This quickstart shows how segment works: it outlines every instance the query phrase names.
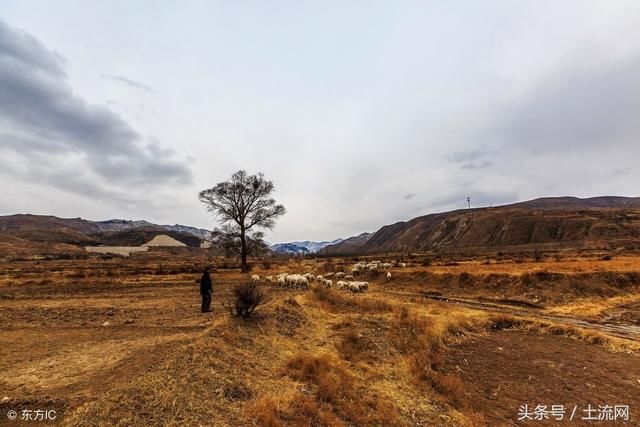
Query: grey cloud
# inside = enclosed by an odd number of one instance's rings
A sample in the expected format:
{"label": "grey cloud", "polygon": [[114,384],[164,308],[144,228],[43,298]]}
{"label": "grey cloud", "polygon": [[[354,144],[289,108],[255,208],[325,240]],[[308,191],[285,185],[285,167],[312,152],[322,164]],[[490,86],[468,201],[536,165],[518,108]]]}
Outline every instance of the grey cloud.
{"label": "grey cloud", "polygon": [[[32,36],[12,29],[0,21],[0,134],[5,146],[22,155],[37,153],[80,154],[84,159],[84,166],[104,182],[120,184],[121,188],[132,185],[155,186],[166,184],[186,184],[192,181],[192,173],[186,161],[178,158],[173,151],[164,148],[155,140],[145,140],[125,121],[106,107],[91,105],[73,93],[67,82],[63,67],[64,61],[55,53],[50,51]],[[74,190],[67,181],[66,188]]]}
{"label": "grey cloud", "polygon": [[465,162],[471,162],[479,159],[486,156],[492,155],[498,152],[483,145],[468,151],[459,151],[452,154],[447,157],[448,160],[454,162],[458,163]]}
{"label": "grey cloud", "polygon": [[612,176],[623,176],[627,175],[631,172],[631,168],[615,168],[611,173]]}
{"label": "grey cloud", "polygon": [[462,209],[467,208],[467,197],[470,197],[471,205],[472,208],[477,207],[496,206],[515,202],[519,200],[519,196],[517,191],[504,190],[488,191],[472,189],[456,191],[452,194],[434,201],[433,205],[436,209],[431,208],[426,210],[430,212],[437,212],[444,211],[448,209]]}
{"label": "grey cloud", "polygon": [[0,20],[0,63],[5,67],[10,67],[18,63],[26,64],[33,69],[60,77],[66,77],[66,73],[64,69],[65,62],[62,56],[55,52],[47,50],[39,40],[25,32],[10,28],[4,21]]}
{"label": "grey cloud", "polygon": [[408,193],[410,194],[406,194],[404,197],[405,200],[410,200],[416,196],[416,194],[414,193]]}
{"label": "grey cloud", "polygon": [[533,150],[554,150],[586,148],[610,143],[629,142],[629,138],[635,138],[634,130],[637,126],[637,114],[640,104],[640,56],[624,59],[602,59],[602,55],[584,55],[588,58],[600,58],[598,62],[588,62],[583,59],[564,62],[570,65],[557,68],[518,100],[508,106],[508,110],[501,112],[495,121],[501,123],[497,127],[498,133],[507,143],[526,147]]}
{"label": "grey cloud", "polygon": [[493,163],[489,161],[484,161],[480,163],[476,163],[474,162],[468,163],[460,167],[461,170],[471,170],[482,169],[490,167]]}
{"label": "grey cloud", "polygon": [[133,88],[148,92],[155,92],[151,87],[135,80],[129,78],[121,75],[117,75],[105,74],[104,73],[100,76],[104,79],[115,81]]}

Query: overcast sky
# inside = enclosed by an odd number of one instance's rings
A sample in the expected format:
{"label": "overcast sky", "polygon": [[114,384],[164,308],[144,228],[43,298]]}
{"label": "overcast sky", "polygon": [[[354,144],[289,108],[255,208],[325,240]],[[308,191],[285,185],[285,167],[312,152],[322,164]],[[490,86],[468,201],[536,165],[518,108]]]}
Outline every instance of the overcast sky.
{"label": "overcast sky", "polygon": [[636,1],[380,1],[254,1],[0,1],[0,214],[32,213],[93,219],[127,218],[214,228],[214,222],[197,199],[198,191],[213,186],[237,170],[262,171],[276,186],[275,198],[289,210],[266,239],[271,242],[346,237],[423,214],[465,207],[468,194],[475,206],[502,204],[544,196],[638,195],[640,142],[640,3]]}

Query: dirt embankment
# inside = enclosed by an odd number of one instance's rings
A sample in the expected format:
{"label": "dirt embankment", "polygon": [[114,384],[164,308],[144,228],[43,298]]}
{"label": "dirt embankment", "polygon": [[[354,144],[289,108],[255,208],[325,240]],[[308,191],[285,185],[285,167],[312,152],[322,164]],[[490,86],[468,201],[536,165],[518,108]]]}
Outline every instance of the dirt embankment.
{"label": "dirt embankment", "polygon": [[640,272],[608,272],[560,273],[541,271],[519,274],[492,273],[486,274],[473,274],[465,272],[455,273],[433,273],[425,271],[401,276],[390,286],[396,289],[441,293],[445,295],[456,296],[490,297],[495,299],[521,301],[540,305],[565,303],[587,297],[611,297],[636,292],[640,289]]}

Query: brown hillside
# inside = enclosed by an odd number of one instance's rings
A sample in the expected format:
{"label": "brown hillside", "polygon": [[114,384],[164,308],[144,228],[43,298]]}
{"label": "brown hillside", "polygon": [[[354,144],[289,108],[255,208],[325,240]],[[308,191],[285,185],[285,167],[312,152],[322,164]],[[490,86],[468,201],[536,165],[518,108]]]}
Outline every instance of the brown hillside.
{"label": "brown hillside", "polygon": [[8,235],[32,242],[61,243],[79,245],[88,245],[97,243],[94,239],[87,234],[99,232],[98,226],[88,221],[78,218],[67,219],[50,216],[45,216],[25,214],[7,216],[0,216],[0,234]]}
{"label": "brown hillside", "polygon": [[[350,251],[365,253],[408,251],[450,250],[474,248],[498,248],[518,246],[535,247],[541,245],[574,248],[612,245],[617,247],[640,245],[640,198],[604,197],[585,199],[565,197],[540,199],[506,206],[455,211],[428,215],[382,227],[358,249]],[[332,246],[324,249],[328,253],[344,253]]]}
{"label": "brown hillside", "polygon": [[54,230],[62,230],[60,231],[70,230],[86,234],[99,232],[101,230],[94,223],[80,218],[60,218],[53,216],[49,216],[25,214],[17,214],[8,216],[0,216],[0,232],[12,234],[24,233],[36,230],[45,230],[49,231]]}
{"label": "brown hillside", "polygon": [[374,233],[363,233],[359,235],[351,237],[340,242],[334,245],[330,245],[320,250],[318,253],[323,254],[349,254],[358,252],[361,248],[370,238]]}

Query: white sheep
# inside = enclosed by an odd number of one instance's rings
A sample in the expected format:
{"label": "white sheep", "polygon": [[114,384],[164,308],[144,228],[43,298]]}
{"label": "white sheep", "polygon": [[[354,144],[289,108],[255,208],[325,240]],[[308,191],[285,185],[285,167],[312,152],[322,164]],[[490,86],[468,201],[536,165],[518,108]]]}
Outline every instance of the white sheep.
{"label": "white sheep", "polygon": [[336,284],[336,288],[339,290],[343,289],[348,286],[348,283],[345,281],[338,281]]}
{"label": "white sheep", "polygon": [[333,283],[332,280],[325,279],[324,282],[324,286],[329,289],[330,288],[331,288]]}
{"label": "white sheep", "polygon": [[291,288],[295,287],[295,286],[297,279],[297,275],[287,275],[285,278],[287,285]]}
{"label": "white sheep", "polygon": [[330,273],[326,273],[324,277],[326,278],[334,276],[335,273],[331,272]]}
{"label": "white sheep", "polygon": [[309,285],[307,278],[301,275],[298,275],[296,282],[296,287],[299,289],[308,289]]}
{"label": "white sheep", "polygon": [[267,276],[266,277],[266,281],[270,283],[273,283],[274,279],[273,281],[273,276],[271,275]]}
{"label": "white sheep", "polygon": [[259,283],[260,281],[260,276],[255,274],[251,276],[251,282],[255,284]]}
{"label": "white sheep", "polygon": [[278,277],[277,281],[278,285],[283,287],[284,286],[286,285],[286,281],[284,277]]}
{"label": "white sheep", "polygon": [[316,278],[316,282],[318,283],[322,283],[324,279],[322,275],[318,275]]}
{"label": "white sheep", "polygon": [[335,274],[335,278],[338,279],[340,279],[344,277],[345,275],[345,273],[343,272],[339,272]]}
{"label": "white sheep", "polygon": [[353,280],[354,278],[354,276],[352,275],[345,275],[344,278],[346,280]]}
{"label": "white sheep", "polygon": [[362,292],[370,287],[368,282],[351,282],[349,283],[349,287],[348,289],[352,292]]}
{"label": "white sheep", "polygon": [[387,272],[386,277],[387,281],[391,281],[392,276],[390,272]]}
{"label": "white sheep", "polygon": [[408,265],[405,263],[399,263],[399,267],[404,268]]}

